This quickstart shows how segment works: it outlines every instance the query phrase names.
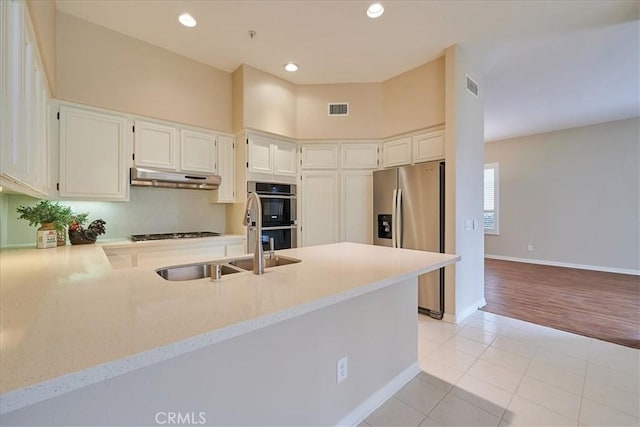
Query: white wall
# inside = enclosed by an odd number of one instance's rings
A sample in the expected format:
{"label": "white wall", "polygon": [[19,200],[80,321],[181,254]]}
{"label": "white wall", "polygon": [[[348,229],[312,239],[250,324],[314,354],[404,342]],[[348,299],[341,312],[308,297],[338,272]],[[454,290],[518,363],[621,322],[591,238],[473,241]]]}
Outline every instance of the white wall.
{"label": "white wall", "polygon": [[[640,197],[640,119],[635,118],[487,143],[485,147],[485,163],[498,162],[500,177],[500,236],[485,236],[485,251],[487,255],[572,264],[598,269],[640,270]],[[527,244],[533,244],[534,251],[527,251]]]}
{"label": "white wall", "polygon": [[[445,319],[457,322],[471,314],[479,307],[485,304],[484,297],[484,258],[482,221],[483,213],[483,165],[484,135],[483,84],[482,77],[477,64],[461,46],[455,44],[445,51],[446,68],[445,151],[446,162],[445,183],[445,252],[461,255],[462,261],[446,269],[445,278]],[[478,83],[480,90],[478,99],[466,90],[466,77],[467,73]],[[475,220],[476,228],[467,229],[467,220],[473,225]]]}
{"label": "white wall", "polygon": [[[154,188],[141,188],[131,187],[130,202],[60,201],[61,205],[70,206],[74,212],[89,212],[89,222],[102,217],[106,222],[106,234],[100,237],[99,240],[125,238],[132,234],[191,231],[210,231],[225,232],[226,218],[226,207],[221,204],[211,204],[209,201],[210,191]],[[0,242],[4,246],[22,246],[35,245],[37,227],[30,227],[27,220],[18,220],[17,207],[36,204],[37,200],[28,196],[13,194],[6,194],[0,198],[3,220],[0,220],[1,230]],[[3,232],[6,223],[7,233]]]}

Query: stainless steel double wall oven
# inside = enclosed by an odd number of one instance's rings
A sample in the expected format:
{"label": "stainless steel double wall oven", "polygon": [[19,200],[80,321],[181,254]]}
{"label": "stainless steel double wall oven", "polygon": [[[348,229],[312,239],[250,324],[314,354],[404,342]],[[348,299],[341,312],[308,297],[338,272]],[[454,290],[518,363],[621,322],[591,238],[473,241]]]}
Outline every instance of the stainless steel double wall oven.
{"label": "stainless steel double wall oven", "polygon": [[[270,237],[274,239],[274,250],[292,248],[297,246],[297,217],[296,206],[297,202],[296,185],[292,184],[249,181],[247,184],[247,189],[248,193],[256,192],[260,196],[262,212],[262,234],[261,238],[264,250],[268,250]],[[248,242],[254,241],[253,229],[248,230]]]}

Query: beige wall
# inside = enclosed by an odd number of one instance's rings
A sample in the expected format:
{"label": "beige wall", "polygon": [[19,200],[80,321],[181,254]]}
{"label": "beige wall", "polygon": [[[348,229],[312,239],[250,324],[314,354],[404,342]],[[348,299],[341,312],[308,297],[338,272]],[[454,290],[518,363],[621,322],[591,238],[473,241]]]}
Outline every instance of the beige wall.
{"label": "beige wall", "polygon": [[54,1],[32,0],[26,0],[27,7],[35,32],[38,46],[44,68],[48,81],[51,94],[55,96],[56,90],[56,10]]}
{"label": "beige wall", "polygon": [[388,80],[383,83],[383,102],[384,128],[381,136],[387,137],[420,129],[442,124],[445,122],[445,60],[444,56]]}
{"label": "beige wall", "polygon": [[[340,84],[306,85],[298,86],[297,106],[297,139],[355,139],[380,138],[382,134],[383,113],[382,108],[382,83],[364,83],[362,84]],[[328,106],[329,102],[349,102],[349,116],[328,116]]]}
{"label": "beige wall", "polygon": [[248,128],[260,130],[292,138],[296,138],[296,110],[297,106],[296,97],[296,85],[247,65],[242,65],[242,85],[243,91],[242,96],[243,102],[242,106],[243,110],[242,128]]}
{"label": "beige wall", "polygon": [[231,132],[231,75],[225,72],[135,39],[60,12],[57,15],[57,97],[61,99],[223,131]]}
{"label": "beige wall", "polygon": [[[499,162],[500,205],[499,236],[485,236],[485,253],[490,255],[582,265],[603,268],[640,271],[640,217],[639,213],[640,173],[640,118],[630,119],[487,143],[485,147],[485,162]],[[527,251],[527,244],[533,244],[533,251]]]}
{"label": "beige wall", "polygon": [[[446,269],[445,284],[445,315],[451,320],[459,321],[471,314],[480,306],[484,305],[484,260],[482,219],[483,215],[483,198],[484,116],[482,90],[478,99],[466,91],[466,74],[473,76],[479,87],[483,88],[482,77],[478,64],[468,57],[463,48],[458,45],[454,45],[446,50],[446,113],[445,146],[446,165],[445,180],[445,252],[461,255],[462,261]],[[471,227],[467,227],[468,221]]]}
{"label": "beige wall", "polygon": [[232,74],[232,129],[234,133],[242,130],[244,121],[244,66],[240,65]]}

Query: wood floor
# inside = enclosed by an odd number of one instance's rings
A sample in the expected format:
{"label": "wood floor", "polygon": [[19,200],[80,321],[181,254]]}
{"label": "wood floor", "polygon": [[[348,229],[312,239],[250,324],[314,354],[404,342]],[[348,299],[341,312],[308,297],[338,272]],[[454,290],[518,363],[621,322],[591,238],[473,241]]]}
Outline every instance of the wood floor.
{"label": "wood floor", "polygon": [[640,348],[640,277],[636,276],[539,265],[490,259],[485,259],[485,296],[488,304],[482,310],[490,312],[635,348]]}

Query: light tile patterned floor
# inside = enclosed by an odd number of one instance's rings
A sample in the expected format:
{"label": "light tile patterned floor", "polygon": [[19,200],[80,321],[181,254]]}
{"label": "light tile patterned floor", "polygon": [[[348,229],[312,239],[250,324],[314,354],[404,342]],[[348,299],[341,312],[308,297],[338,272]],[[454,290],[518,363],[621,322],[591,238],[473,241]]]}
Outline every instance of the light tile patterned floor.
{"label": "light tile patterned floor", "polygon": [[640,350],[625,347],[489,313],[479,311],[458,326],[419,315],[418,332],[419,355],[422,372],[367,418],[361,426],[633,426],[640,427]]}

